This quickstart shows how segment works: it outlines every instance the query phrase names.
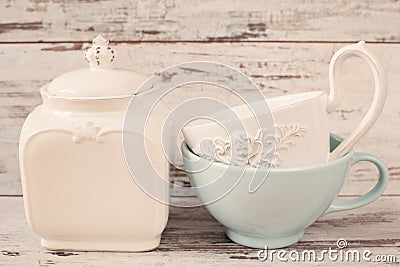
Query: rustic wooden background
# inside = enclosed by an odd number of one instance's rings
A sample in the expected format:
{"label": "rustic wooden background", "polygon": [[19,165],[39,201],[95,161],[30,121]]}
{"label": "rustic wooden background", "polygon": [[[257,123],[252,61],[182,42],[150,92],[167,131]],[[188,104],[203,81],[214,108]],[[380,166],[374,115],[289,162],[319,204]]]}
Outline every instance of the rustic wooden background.
{"label": "rustic wooden background", "polygon": [[[148,75],[168,66],[192,60],[209,60],[227,64],[239,69],[254,79],[267,97],[313,90],[328,90],[328,66],[330,58],[337,49],[347,44],[365,40],[382,61],[387,73],[389,88],[387,104],[378,122],[357,146],[357,150],[371,153],[381,158],[389,167],[390,183],[383,197],[370,206],[354,211],[330,215],[314,224],[295,248],[317,248],[331,245],[341,235],[353,241],[354,246],[367,247],[377,252],[399,253],[400,237],[399,231],[400,207],[400,163],[398,153],[400,149],[400,2],[392,0],[374,1],[353,1],[341,0],[319,1],[287,1],[237,0],[233,1],[213,0],[192,1],[184,0],[140,1],[46,0],[0,0],[0,219],[0,261],[9,266],[16,265],[26,266],[27,261],[35,265],[47,266],[55,264],[80,265],[92,259],[93,265],[126,263],[135,260],[143,264],[173,264],[178,256],[181,264],[207,263],[237,265],[256,263],[255,251],[231,243],[224,237],[220,226],[201,208],[193,210],[193,214],[203,218],[192,226],[188,221],[191,217],[172,207],[169,224],[159,251],[140,255],[77,253],[61,255],[47,253],[38,246],[38,242],[24,222],[18,160],[18,140],[20,129],[27,114],[40,103],[39,89],[57,75],[73,69],[85,67],[82,52],[99,32],[110,38],[118,53],[118,65]],[[342,86],[346,97],[338,110],[330,115],[332,132],[345,136],[353,129],[366,111],[372,98],[373,81],[369,70],[361,60],[353,59],[344,64]],[[359,196],[368,191],[376,181],[376,171],[371,164],[359,164],[352,169],[341,193],[341,197],[348,198]],[[213,95],[212,91],[184,90],[185,97],[201,94]],[[169,101],[176,104],[181,98],[170,96]],[[184,197],[180,201],[192,201],[191,197]]]}

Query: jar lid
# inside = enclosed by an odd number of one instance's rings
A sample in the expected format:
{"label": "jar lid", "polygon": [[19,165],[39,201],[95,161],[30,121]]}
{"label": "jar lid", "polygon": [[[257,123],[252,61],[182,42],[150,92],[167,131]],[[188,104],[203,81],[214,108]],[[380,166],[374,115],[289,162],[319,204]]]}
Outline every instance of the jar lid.
{"label": "jar lid", "polygon": [[89,64],[89,68],[76,70],[65,73],[55,78],[48,86],[47,90],[49,95],[53,96],[69,98],[98,98],[121,97],[131,96],[138,90],[140,86],[147,78],[133,71],[123,69],[113,68],[113,64],[116,55],[115,50],[108,46],[109,42],[99,34],[93,41],[92,47],[85,52],[85,59]]}

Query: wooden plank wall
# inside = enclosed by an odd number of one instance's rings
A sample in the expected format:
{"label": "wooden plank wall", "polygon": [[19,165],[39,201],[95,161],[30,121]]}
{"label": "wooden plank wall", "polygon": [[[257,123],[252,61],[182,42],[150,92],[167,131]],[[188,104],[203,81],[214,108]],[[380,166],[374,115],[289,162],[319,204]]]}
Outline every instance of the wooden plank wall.
{"label": "wooden plank wall", "polygon": [[[73,69],[85,67],[82,50],[89,46],[92,39],[100,32],[111,39],[118,53],[117,66],[131,69],[147,75],[171,65],[192,60],[208,60],[228,64],[239,69],[254,79],[267,97],[313,90],[328,90],[328,66],[330,58],[337,49],[349,43],[364,40],[370,43],[370,47],[381,59],[388,75],[389,97],[383,113],[376,125],[357,146],[357,150],[369,152],[383,159],[390,169],[391,181],[385,194],[389,196],[399,196],[400,166],[398,153],[400,146],[400,45],[400,3],[396,1],[349,1],[341,0],[319,1],[241,1],[206,0],[200,1],[178,0],[150,1],[36,0],[0,0],[0,195],[5,196],[21,195],[21,190],[18,161],[18,137],[24,119],[35,106],[41,103],[38,89],[57,75]],[[344,65],[342,86],[346,96],[339,109],[330,115],[332,131],[346,136],[361,118],[366,111],[373,94],[372,76],[361,60],[352,59]],[[341,194],[345,196],[357,196],[367,191],[375,182],[376,170],[369,164],[361,164],[354,167]],[[186,90],[182,93],[168,98],[171,104],[179,102],[183,96],[188,97],[200,94],[217,95],[211,90]]]}
{"label": "wooden plank wall", "polygon": [[2,13],[0,27],[2,41],[16,42],[27,41],[32,42],[88,41],[95,33],[104,32],[115,41],[213,41],[217,40],[238,41],[256,40],[261,41],[302,41],[307,42],[320,41],[337,42],[363,39],[376,42],[398,42],[400,37],[397,27],[400,22],[399,13],[400,9],[398,1],[356,1],[344,0],[284,1],[276,0],[268,1],[250,0],[246,1],[236,0],[227,2],[222,0],[205,0],[199,1],[181,0],[120,1],[68,0],[25,0],[15,1],[3,0],[1,4]]}

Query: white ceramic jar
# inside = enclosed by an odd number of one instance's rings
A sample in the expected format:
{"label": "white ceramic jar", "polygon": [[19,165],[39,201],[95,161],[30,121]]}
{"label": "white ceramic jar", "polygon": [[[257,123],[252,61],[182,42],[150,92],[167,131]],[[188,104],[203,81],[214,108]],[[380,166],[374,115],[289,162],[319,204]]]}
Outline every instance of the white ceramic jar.
{"label": "white ceramic jar", "polygon": [[[26,217],[30,226],[42,239],[41,244],[48,249],[65,249],[89,251],[95,250],[106,251],[143,251],[153,249],[159,245],[161,234],[166,225],[168,217],[168,206],[155,200],[142,191],[131,175],[125,162],[122,137],[124,116],[128,105],[134,94],[145,78],[131,71],[111,68],[116,54],[103,37],[99,36],[93,41],[93,47],[86,51],[85,58],[89,62],[90,68],[73,71],[63,74],[41,89],[43,104],[37,107],[27,118],[22,130],[20,140],[20,165]],[[168,179],[168,165],[157,141],[151,152],[158,173]],[[152,129],[153,134],[161,129]],[[168,187],[164,191],[168,195]]]}

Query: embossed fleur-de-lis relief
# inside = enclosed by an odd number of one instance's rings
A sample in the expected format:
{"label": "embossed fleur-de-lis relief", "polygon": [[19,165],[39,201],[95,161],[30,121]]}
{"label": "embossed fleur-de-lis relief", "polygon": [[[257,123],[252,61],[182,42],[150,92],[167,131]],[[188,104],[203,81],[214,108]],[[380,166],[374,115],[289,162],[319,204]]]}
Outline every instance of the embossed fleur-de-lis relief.
{"label": "embossed fleur-de-lis relief", "polygon": [[253,167],[278,167],[282,160],[282,158],[279,152],[282,150],[286,150],[295,144],[295,139],[305,136],[306,128],[300,125],[293,123],[285,125],[276,125],[274,131],[266,129],[260,130],[257,133],[254,137],[249,137],[246,133],[240,132],[235,133],[231,135],[232,145],[229,141],[219,138],[212,140],[208,140],[201,145],[201,149],[202,157],[229,164],[240,166],[249,165]]}
{"label": "embossed fleur-de-lis relief", "polygon": [[276,144],[275,135],[273,130],[259,130],[256,135],[254,139],[253,143],[257,144],[257,148],[253,156],[249,158],[248,164],[253,167],[264,166],[271,166],[269,165],[275,166],[279,162],[279,158],[275,150]]}
{"label": "embossed fleur-de-lis relief", "polygon": [[101,128],[100,127],[95,125],[92,121],[88,121],[84,126],[79,126],[75,128],[72,139],[74,143],[81,143],[87,140],[88,141],[94,141],[98,143],[100,143],[103,141],[101,135],[100,137],[100,132]]}
{"label": "embossed fleur-de-lis relief", "polygon": [[305,131],[306,131],[305,127],[303,127],[297,124],[291,123],[292,124],[282,125],[278,125],[275,129],[276,150],[278,150],[289,149],[294,143],[294,142],[293,138],[297,137],[301,137],[305,135]]}

